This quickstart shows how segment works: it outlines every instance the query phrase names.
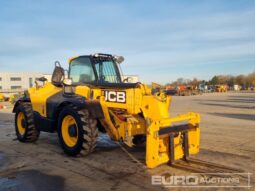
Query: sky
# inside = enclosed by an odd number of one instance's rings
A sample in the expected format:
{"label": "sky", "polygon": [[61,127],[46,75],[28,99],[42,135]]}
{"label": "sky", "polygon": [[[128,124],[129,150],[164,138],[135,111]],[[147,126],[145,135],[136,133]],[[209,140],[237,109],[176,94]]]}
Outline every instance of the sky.
{"label": "sky", "polygon": [[36,1],[32,0],[13,0],[11,1],[0,1],[0,71],[7,71],[11,72],[24,71],[52,73],[55,61],[59,60],[64,68],[68,68],[68,58],[79,55],[87,55],[97,52],[121,55],[125,57],[125,61],[122,65],[123,73],[130,75],[139,75],[141,81],[147,83],[152,82],[165,83],[173,81],[180,77],[187,78],[209,79],[215,75],[224,74],[236,75],[241,74],[247,74],[255,71],[255,0],[185,0],[167,1],[160,0],[156,1],[144,0],[137,1],[133,0],[124,1],[110,0],[105,1],[51,0]]}

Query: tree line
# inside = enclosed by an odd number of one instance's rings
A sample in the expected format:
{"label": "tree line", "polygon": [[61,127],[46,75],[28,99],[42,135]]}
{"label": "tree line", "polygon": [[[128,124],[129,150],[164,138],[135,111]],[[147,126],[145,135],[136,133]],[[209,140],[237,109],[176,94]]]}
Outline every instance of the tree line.
{"label": "tree line", "polygon": [[206,85],[227,85],[230,87],[237,85],[244,87],[254,87],[255,85],[255,71],[247,75],[236,75],[238,76],[230,75],[217,75],[213,76],[210,80],[207,81],[203,80],[199,80],[196,78],[193,79],[193,80],[181,78],[179,78],[175,81],[171,83],[165,84],[168,85],[174,85],[172,86],[180,85],[184,85],[197,86],[202,83]]}

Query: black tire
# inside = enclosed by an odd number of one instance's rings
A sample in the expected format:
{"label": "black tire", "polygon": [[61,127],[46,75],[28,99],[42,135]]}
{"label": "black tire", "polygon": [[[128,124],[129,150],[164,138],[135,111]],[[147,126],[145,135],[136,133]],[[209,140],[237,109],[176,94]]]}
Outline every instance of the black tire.
{"label": "black tire", "polygon": [[[31,103],[20,103],[16,109],[15,112],[15,128],[17,139],[22,142],[35,142],[39,137],[40,133],[41,132],[37,130],[34,123],[33,111]],[[21,133],[18,127],[18,116],[19,114],[23,114],[24,118],[22,121],[22,128],[25,130],[23,131],[25,132]]]}
{"label": "black tire", "polygon": [[[92,152],[93,152],[96,146],[96,143],[98,135],[98,128],[96,127],[97,121],[94,119],[90,118],[90,116],[88,110],[84,109],[82,110],[78,110],[77,107],[73,106],[74,105],[70,105],[65,107],[64,107],[60,114],[59,113],[58,122],[58,133],[60,144],[64,151],[67,155],[74,156],[79,154],[83,155],[87,155]],[[78,139],[74,146],[68,146],[68,145],[63,137],[62,128],[62,123],[64,119],[68,115],[73,117],[76,123],[77,131],[77,139]]]}

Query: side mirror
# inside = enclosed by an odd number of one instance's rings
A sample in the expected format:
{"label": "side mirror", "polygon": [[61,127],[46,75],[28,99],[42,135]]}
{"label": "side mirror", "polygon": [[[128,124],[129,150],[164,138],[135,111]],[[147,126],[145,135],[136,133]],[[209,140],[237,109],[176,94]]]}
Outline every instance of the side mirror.
{"label": "side mirror", "polygon": [[74,95],[75,93],[75,89],[72,85],[72,79],[69,79],[67,78],[63,80],[63,93],[66,95]]}
{"label": "side mirror", "polygon": [[67,86],[71,86],[72,84],[72,79],[69,79],[67,78],[63,80],[63,84]]}
{"label": "side mirror", "polygon": [[58,61],[55,62],[55,67],[53,73],[51,81],[52,81],[52,84],[58,87],[61,87],[63,85],[63,81],[65,77],[65,73],[64,69],[63,69]]}

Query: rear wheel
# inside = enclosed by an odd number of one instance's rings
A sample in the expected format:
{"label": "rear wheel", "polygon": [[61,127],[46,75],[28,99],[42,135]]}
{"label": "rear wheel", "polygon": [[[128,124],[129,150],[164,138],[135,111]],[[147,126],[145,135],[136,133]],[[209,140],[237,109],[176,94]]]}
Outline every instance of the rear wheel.
{"label": "rear wheel", "polygon": [[16,109],[15,114],[15,125],[16,135],[19,141],[24,142],[35,142],[38,138],[40,133],[36,128],[34,124],[34,120],[32,107],[30,103],[20,103]]}
{"label": "rear wheel", "polygon": [[79,110],[74,106],[68,106],[64,108],[63,109],[60,114],[58,120],[58,132],[60,143],[65,153],[69,155],[74,156],[78,154],[87,155],[92,152],[93,152],[96,146],[96,142],[98,134],[98,130],[96,126],[97,121],[95,119],[91,119],[87,110]]}

